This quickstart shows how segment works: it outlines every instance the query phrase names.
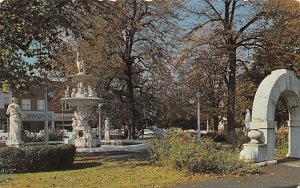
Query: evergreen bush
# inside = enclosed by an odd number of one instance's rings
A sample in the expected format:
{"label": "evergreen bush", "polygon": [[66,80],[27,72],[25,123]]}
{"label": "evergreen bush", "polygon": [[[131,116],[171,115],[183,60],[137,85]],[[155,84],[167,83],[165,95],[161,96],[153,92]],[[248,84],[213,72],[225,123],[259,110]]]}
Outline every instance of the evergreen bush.
{"label": "evergreen bush", "polygon": [[15,147],[7,148],[0,148],[0,165],[1,173],[6,173],[27,172],[46,171],[57,170],[67,168],[73,165],[76,149],[74,145],[59,144],[61,145],[39,146],[30,146],[22,148],[13,148]]}

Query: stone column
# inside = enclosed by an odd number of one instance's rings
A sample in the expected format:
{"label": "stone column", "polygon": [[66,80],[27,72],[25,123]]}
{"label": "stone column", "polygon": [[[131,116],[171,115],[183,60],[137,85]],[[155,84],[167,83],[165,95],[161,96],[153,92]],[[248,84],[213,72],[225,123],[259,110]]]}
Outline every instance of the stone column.
{"label": "stone column", "polygon": [[277,123],[276,121],[253,121],[255,122],[250,122],[250,129],[253,130],[257,130],[263,134],[257,139],[259,143],[252,142],[242,145],[245,147],[244,148],[240,154],[240,158],[251,161],[256,163],[261,162],[271,164],[273,164],[278,163],[277,162],[274,155],[275,151],[275,127]]}
{"label": "stone column", "polygon": [[269,163],[277,163],[277,161],[275,159],[275,127],[277,126],[277,122],[275,121],[265,121],[261,122],[251,122],[250,129],[256,128],[263,133],[263,135],[260,141],[265,144],[267,144],[267,152],[266,161]]}
{"label": "stone column", "polygon": [[290,122],[289,120],[288,127],[289,131],[288,136],[288,142],[289,140],[288,147],[288,152],[287,157],[296,158],[300,158],[300,120],[291,120]]}

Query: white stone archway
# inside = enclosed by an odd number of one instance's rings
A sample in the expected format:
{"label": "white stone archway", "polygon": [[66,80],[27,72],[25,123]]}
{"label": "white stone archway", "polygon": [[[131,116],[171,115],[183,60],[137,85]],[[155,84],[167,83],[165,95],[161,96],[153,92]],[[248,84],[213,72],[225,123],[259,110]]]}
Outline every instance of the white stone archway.
{"label": "white stone archway", "polygon": [[275,128],[278,122],[274,121],[276,105],[279,97],[283,95],[286,101],[289,113],[289,121],[288,125],[289,129],[289,146],[288,157],[300,158],[300,82],[293,72],[285,69],[280,69],[273,72],[262,81],[255,95],[252,111],[252,120],[250,124],[250,130],[256,130],[260,132],[260,135],[258,139],[261,143],[252,143],[244,144],[244,148],[241,154],[241,158],[255,162],[277,163],[274,156],[275,148]]}

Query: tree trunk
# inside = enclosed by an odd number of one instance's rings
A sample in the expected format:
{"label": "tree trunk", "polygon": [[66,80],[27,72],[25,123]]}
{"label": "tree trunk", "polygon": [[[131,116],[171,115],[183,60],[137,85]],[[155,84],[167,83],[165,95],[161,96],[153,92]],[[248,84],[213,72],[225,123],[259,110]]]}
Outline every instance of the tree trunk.
{"label": "tree trunk", "polygon": [[134,91],[132,76],[131,63],[128,63],[127,66],[127,74],[128,78],[127,83],[128,91],[129,107],[130,113],[128,137],[129,140],[135,139],[136,116],[135,109]]}
{"label": "tree trunk", "polygon": [[216,115],[213,115],[213,129],[214,131],[218,131],[219,119],[220,118]]}
{"label": "tree trunk", "polygon": [[230,50],[229,51],[229,67],[228,86],[228,94],[227,113],[227,131],[228,133],[233,132],[235,132],[235,101],[236,83],[236,49],[232,49]]}

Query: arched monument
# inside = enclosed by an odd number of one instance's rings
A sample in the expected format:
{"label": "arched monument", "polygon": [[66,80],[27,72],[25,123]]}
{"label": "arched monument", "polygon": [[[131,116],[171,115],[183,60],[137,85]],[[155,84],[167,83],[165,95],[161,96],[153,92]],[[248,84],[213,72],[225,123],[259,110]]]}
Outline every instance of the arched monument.
{"label": "arched monument", "polygon": [[258,163],[260,162],[267,163],[278,163],[275,159],[275,128],[278,122],[274,121],[276,105],[281,94],[285,98],[289,113],[289,120],[288,124],[289,130],[289,142],[288,157],[296,158],[300,158],[300,86],[300,82],[293,72],[285,69],[280,69],[273,72],[263,80],[259,86],[254,99],[252,111],[252,122],[250,122],[250,129],[249,136],[251,139],[250,143],[244,144],[244,149],[240,152],[240,158]]}

